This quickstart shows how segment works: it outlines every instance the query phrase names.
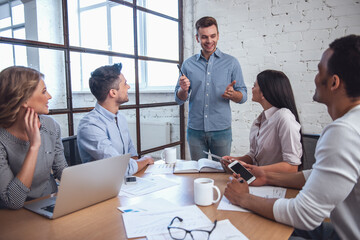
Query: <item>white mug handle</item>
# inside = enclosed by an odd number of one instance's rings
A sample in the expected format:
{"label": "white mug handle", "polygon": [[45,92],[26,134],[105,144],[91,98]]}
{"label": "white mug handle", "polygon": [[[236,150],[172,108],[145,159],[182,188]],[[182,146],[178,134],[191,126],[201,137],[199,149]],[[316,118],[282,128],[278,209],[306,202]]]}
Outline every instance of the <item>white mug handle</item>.
{"label": "white mug handle", "polygon": [[163,156],[163,154],[165,150],[162,150],[161,155],[161,159],[165,160]]}
{"label": "white mug handle", "polygon": [[217,192],[217,196],[218,196],[216,200],[212,200],[214,201],[211,203],[215,203],[219,201],[221,196],[220,193],[219,188],[218,187],[214,185],[213,187]]}

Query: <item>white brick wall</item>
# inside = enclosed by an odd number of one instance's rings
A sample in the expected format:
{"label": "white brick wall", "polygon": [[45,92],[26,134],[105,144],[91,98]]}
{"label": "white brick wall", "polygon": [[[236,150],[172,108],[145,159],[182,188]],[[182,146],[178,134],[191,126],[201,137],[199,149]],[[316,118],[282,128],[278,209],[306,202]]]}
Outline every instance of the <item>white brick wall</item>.
{"label": "white brick wall", "polygon": [[[262,110],[260,105],[251,101],[252,95],[250,91],[257,74],[261,71],[270,68],[283,71],[288,75],[292,84],[304,133],[320,133],[324,127],[331,122],[325,106],[312,102],[315,86],[313,81],[317,70],[317,65],[323,52],[333,40],[348,34],[360,34],[360,3],[356,0],[260,0],[253,1],[243,0],[184,0],[184,54],[185,59],[198,52],[201,48],[194,38],[195,30],[194,25],[196,20],[204,16],[212,16],[217,19],[220,33],[219,48],[226,53],[230,53],[238,59],[242,67],[245,80],[248,90],[248,100],[244,105],[232,104],[233,130],[233,136],[232,155],[245,154],[248,150],[249,143],[248,139],[249,129],[253,120]],[[190,158],[187,150],[187,158]]]}

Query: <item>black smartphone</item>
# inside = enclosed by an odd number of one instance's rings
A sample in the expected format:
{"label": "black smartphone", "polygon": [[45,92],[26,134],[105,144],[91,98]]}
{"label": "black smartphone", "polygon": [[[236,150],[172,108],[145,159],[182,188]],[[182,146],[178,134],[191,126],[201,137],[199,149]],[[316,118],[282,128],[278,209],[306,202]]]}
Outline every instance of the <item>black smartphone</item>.
{"label": "black smartphone", "polygon": [[125,183],[126,185],[131,184],[136,184],[136,177],[134,176],[126,176],[125,179]]}
{"label": "black smartphone", "polygon": [[243,179],[247,181],[248,185],[256,179],[254,175],[251,173],[242,165],[237,161],[235,161],[228,165],[228,168],[232,171],[237,174],[240,174]]}

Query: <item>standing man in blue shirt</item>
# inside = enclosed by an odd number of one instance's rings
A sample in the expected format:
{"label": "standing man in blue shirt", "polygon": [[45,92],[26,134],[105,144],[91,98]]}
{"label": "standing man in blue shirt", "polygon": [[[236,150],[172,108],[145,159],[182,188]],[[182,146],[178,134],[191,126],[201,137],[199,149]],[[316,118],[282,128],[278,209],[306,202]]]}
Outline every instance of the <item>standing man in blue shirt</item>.
{"label": "standing man in blue shirt", "polygon": [[149,156],[145,156],[139,159],[137,152],[131,140],[126,119],[119,111],[120,105],[128,101],[128,90],[130,87],[121,71],[123,65],[120,63],[109,66],[103,66],[92,72],[89,81],[89,86],[92,93],[96,98],[97,102],[94,109],[81,119],[78,129],[77,136],[77,140],[80,156],[83,162],[87,162],[120,155],[131,153],[131,156],[127,171],[127,175],[132,175],[145,167],[149,164],[153,164],[154,160]]}
{"label": "standing man in blue shirt", "polygon": [[247,99],[247,90],[244,82],[241,68],[239,62],[233,57],[220,51],[216,46],[219,39],[218,25],[215,18],[210,17],[203,17],[196,22],[196,28],[197,32],[196,37],[197,42],[200,43],[202,49],[200,53],[193,56],[184,61],[181,68],[183,75],[180,76],[175,89],[175,100],[180,105],[189,100],[189,114],[187,134],[191,157],[194,161],[202,158],[207,158],[207,156],[203,151],[209,151],[219,156],[225,156],[230,154],[232,138],[230,100],[239,103],[244,103]]}

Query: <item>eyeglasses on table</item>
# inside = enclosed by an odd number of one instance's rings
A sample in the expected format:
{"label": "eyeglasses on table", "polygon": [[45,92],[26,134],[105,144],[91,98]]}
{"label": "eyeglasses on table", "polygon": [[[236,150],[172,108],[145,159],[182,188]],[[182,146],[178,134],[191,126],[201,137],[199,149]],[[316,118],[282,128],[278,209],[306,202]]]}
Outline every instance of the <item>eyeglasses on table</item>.
{"label": "eyeglasses on table", "polygon": [[177,220],[181,222],[183,221],[183,219],[177,216],[175,217],[174,217],[167,228],[168,228],[169,234],[172,239],[177,240],[181,240],[185,239],[186,235],[189,234],[193,240],[208,240],[211,234],[215,228],[217,223],[217,220],[214,221],[214,225],[212,229],[211,230],[207,230],[197,229],[189,230],[179,227],[172,226],[172,225],[176,219]]}

